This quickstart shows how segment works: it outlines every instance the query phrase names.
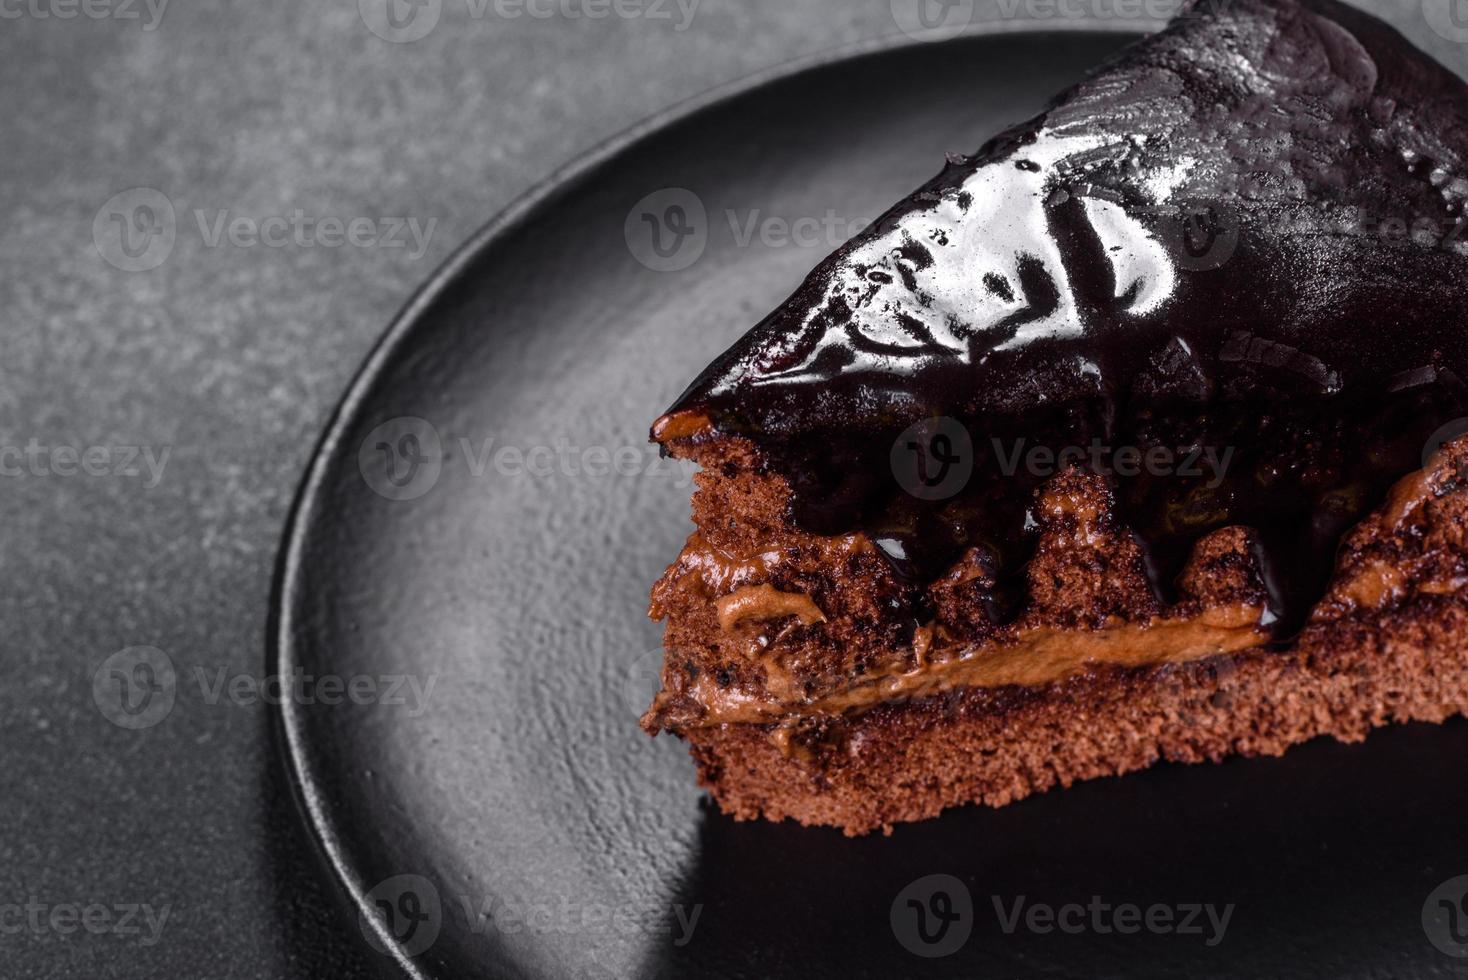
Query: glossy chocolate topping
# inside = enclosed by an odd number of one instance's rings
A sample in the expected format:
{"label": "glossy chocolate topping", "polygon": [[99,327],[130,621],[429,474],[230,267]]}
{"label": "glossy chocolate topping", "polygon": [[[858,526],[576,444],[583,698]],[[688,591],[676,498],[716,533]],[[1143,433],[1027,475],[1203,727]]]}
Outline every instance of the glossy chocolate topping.
{"label": "glossy chocolate topping", "polygon": [[[1193,540],[1219,526],[1242,523],[1256,529],[1274,618],[1292,629],[1322,590],[1340,533],[1379,501],[1389,483],[1421,464],[1425,442],[1439,426],[1468,412],[1468,233],[1468,87],[1375,18],[1328,0],[1202,2],[1060,97],[1041,115],[994,138],[972,157],[951,157],[942,173],[821,264],[793,296],[708,367],[654,428],[660,441],[738,432],[762,445],[796,488],[795,520],[822,534],[863,527],[903,571],[925,581],[969,546],[993,552],[997,615],[1002,615],[1003,583],[1024,560],[1028,506],[1047,469],[1027,454],[1037,446],[1109,470],[1121,514],[1144,542],[1155,584],[1164,597]],[[892,464],[893,440],[916,421],[943,416],[961,422],[973,446],[973,473],[960,492],[936,500],[911,493]],[[1192,451],[1228,462],[1195,475],[1179,464]]]}

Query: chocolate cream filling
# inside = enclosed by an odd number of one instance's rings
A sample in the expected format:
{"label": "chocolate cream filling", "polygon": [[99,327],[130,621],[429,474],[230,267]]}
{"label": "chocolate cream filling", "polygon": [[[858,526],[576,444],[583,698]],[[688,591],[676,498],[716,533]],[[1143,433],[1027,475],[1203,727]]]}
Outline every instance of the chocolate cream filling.
{"label": "chocolate cream filling", "polygon": [[[1142,622],[1111,621],[1095,629],[1017,626],[986,640],[965,639],[929,624],[914,631],[910,656],[857,678],[840,678],[812,691],[810,678],[784,667],[777,647],[755,652],[766,678],[761,692],[723,686],[708,672],[700,673],[679,695],[698,704],[702,715],[677,727],[692,728],[734,723],[782,723],[861,712],[880,704],[916,700],[967,688],[1047,685],[1102,665],[1134,668],[1186,663],[1260,649],[1273,642],[1265,604],[1242,601],[1210,604],[1189,601]],[[721,552],[694,535],[680,560],[681,575],[668,579],[662,588],[677,588],[682,576],[696,576],[716,611],[720,628],[732,634],[794,619],[808,626],[826,618],[811,596],[749,581],[768,577],[782,561],[779,548],[762,549],[746,559]],[[1414,595],[1452,594],[1465,586],[1464,576],[1418,578],[1398,564],[1374,561],[1338,571],[1330,595],[1349,609],[1376,610]],[[1372,519],[1386,533],[1402,533],[1431,501],[1456,486],[1457,470],[1441,452],[1430,464],[1393,484]],[[823,541],[823,546],[832,557],[871,550],[874,546],[860,534]],[[1100,515],[1083,505],[1072,511],[1074,540],[1086,544]],[[1460,455],[1468,445],[1468,435],[1451,442]],[[655,595],[652,614],[660,619],[665,613]],[[1075,508],[1078,502],[1062,497],[1060,507]],[[1056,508],[1057,496],[1048,495],[1046,503]]]}
{"label": "chocolate cream filling", "polygon": [[732,723],[772,723],[804,717],[832,716],[865,710],[880,704],[928,697],[967,687],[1039,686],[1073,676],[1091,665],[1105,664],[1128,667],[1189,662],[1257,647],[1268,641],[1268,632],[1259,626],[1262,608],[1237,605],[1206,610],[1192,618],[1158,618],[1146,624],[1117,624],[1094,632],[1045,628],[1021,630],[1003,641],[934,647],[930,631],[919,631],[916,669],[875,674],[825,695],[805,697],[803,681],[781,668],[775,658],[765,660],[768,692],[779,700],[721,687],[710,675],[699,675],[688,692],[707,712],[697,723],[681,727],[704,727]]}

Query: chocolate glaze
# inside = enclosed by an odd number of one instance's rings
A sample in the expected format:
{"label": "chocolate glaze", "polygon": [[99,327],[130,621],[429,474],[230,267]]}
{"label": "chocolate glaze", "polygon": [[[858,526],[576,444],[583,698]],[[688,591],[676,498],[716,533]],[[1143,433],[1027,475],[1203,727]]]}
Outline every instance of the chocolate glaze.
{"label": "chocolate glaze", "polygon": [[[1226,523],[1253,526],[1281,634],[1298,626],[1323,589],[1341,532],[1379,502],[1389,483],[1420,464],[1429,433],[1468,412],[1468,228],[1468,86],[1371,16],[1328,0],[1239,0],[1199,4],[1060,97],[1043,114],[992,139],[972,157],[951,157],[942,173],[821,264],[789,299],[705,370],[663,418],[708,419],[703,432],[741,433],[759,442],[796,489],[793,517],[821,534],[866,528],[902,573],[927,582],[969,545],[989,549],[996,568],[996,615],[1004,615],[1005,587],[1026,559],[1028,510],[1042,473],[1007,472],[998,460],[1018,445],[1127,447],[1232,452],[1223,474],[1115,473],[1118,510],[1142,541],[1161,597],[1197,537]],[[917,420],[937,416],[961,420],[975,443],[975,472],[959,495],[935,502],[904,494],[889,462],[894,437]]]}

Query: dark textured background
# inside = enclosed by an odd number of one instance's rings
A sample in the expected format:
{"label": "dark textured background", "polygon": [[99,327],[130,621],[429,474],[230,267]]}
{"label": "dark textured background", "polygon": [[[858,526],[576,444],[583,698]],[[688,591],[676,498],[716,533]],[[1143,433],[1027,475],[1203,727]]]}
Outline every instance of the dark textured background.
{"label": "dark textured background", "polygon": [[[0,362],[0,446],[146,446],[171,455],[156,487],[142,477],[41,474],[1,475],[0,553],[5,585],[0,602],[0,903],[168,905],[171,916],[154,946],[123,935],[0,934],[0,974],[9,977],[324,977],[360,975],[359,939],[327,898],[282,780],[267,707],[207,703],[190,681],[163,723],[138,732],[112,725],[93,702],[92,676],[108,654],[137,644],[163,648],[183,673],[263,675],[267,605],[280,526],[314,441],[355,367],[410,291],[476,227],[562,162],[657,110],[719,84],[809,53],[895,31],[889,0],[701,1],[687,31],[649,19],[469,18],[467,0],[445,0],[438,28],[415,43],[389,44],[366,29],[355,0],[234,4],[172,0],[152,31],[141,20],[43,17],[55,0],[0,6],[0,109],[5,143],[0,171],[0,309],[7,341]],[[206,246],[194,214],[408,217],[437,222],[425,254],[378,247]],[[177,212],[177,244],[158,268],[131,273],[111,266],[93,241],[93,219],[113,194],[141,185],[165,194]],[[1463,72],[1468,49],[1434,33],[1414,0],[1380,9],[1412,39]]]}

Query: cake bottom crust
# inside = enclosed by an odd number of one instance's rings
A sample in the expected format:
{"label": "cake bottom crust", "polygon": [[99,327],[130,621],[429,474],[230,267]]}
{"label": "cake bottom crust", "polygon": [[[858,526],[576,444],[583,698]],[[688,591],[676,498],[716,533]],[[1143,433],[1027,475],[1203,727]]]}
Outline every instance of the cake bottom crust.
{"label": "cake bottom crust", "polygon": [[808,721],[794,728],[768,724],[732,724],[684,731],[702,784],[725,812],[739,820],[761,818],[838,827],[852,836],[931,816],[964,802],[999,806],[1075,781],[1141,770],[1161,760],[1183,762],[1219,761],[1229,755],[1279,755],[1288,747],[1325,734],[1349,743],[1362,740],[1373,727],[1408,721],[1438,722],[1468,711],[1468,599],[1452,595],[1423,595],[1404,607],[1362,619],[1351,617],[1312,626],[1286,650],[1258,649],[1186,663],[1137,668],[1099,667],[1045,686],[968,689],[906,703],[888,703],[855,715]]}

